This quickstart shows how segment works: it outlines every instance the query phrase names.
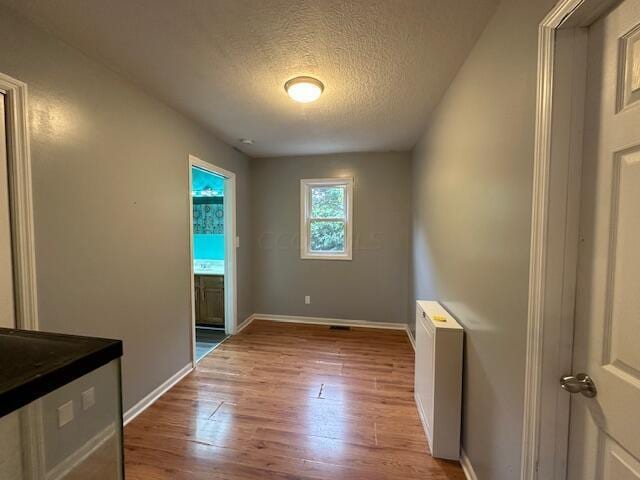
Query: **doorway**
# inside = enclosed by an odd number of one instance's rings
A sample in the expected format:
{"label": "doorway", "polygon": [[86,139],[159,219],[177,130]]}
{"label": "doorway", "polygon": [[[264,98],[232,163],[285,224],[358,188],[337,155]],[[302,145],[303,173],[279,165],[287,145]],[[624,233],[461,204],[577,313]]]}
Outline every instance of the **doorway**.
{"label": "doorway", "polygon": [[[28,127],[27,84],[0,72],[0,327],[8,327],[37,330],[38,326],[33,217],[31,168]],[[12,440],[28,439],[21,466],[12,462],[5,468],[13,470],[9,472],[1,468],[0,477],[13,478],[21,473],[12,468],[18,468],[26,478],[44,478],[44,463],[42,414],[37,407],[20,416],[19,423],[6,426],[10,432],[3,432],[6,438]]]}
{"label": "doorway", "polygon": [[190,201],[190,224],[192,303],[192,333],[193,363],[196,364],[210,353],[230,335],[234,333],[236,324],[235,312],[236,296],[235,273],[236,269],[235,196],[235,174],[191,156],[189,163]]}
{"label": "doorway", "polygon": [[7,142],[5,114],[5,94],[0,90],[0,327],[12,328],[16,327],[15,316],[13,279],[12,242],[11,233],[9,191],[9,182],[7,156]]}

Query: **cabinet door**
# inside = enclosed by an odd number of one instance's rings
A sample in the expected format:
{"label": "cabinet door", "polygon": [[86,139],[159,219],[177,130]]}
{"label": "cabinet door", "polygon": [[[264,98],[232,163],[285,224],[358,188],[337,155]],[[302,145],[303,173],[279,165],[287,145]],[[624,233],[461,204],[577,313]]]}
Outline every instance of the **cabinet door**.
{"label": "cabinet door", "polygon": [[429,321],[425,321],[423,310],[418,309],[416,317],[416,338],[415,393],[418,398],[424,421],[426,423],[428,439],[432,446],[434,406],[433,400],[434,386],[434,364],[433,360],[435,337],[435,332]]}
{"label": "cabinet door", "polygon": [[201,302],[202,304],[201,297],[201,293],[200,278],[197,274],[194,278],[194,299],[195,307],[194,305],[195,315],[195,323],[197,324],[201,323],[201,307],[202,309]]}
{"label": "cabinet door", "polygon": [[224,325],[224,276],[202,276],[202,304],[201,308],[203,324],[220,326]]}

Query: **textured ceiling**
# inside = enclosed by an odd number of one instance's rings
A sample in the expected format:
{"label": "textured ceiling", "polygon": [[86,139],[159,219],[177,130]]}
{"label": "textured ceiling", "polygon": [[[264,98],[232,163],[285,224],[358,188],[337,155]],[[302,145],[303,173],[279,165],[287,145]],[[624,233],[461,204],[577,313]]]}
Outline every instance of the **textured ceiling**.
{"label": "textured ceiling", "polygon": [[[494,10],[496,0],[0,0],[6,5],[55,33],[68,43],[109,65],[170,105],[212,130],[221,138],[252,156],[286,155],[356,151],[406,150],[413,146],[426,126],[427,119]],[[325,83],[325,92],[317,102],[303,106],[290,100],[282,87],[286,80],[299,75],[313,75]],[[241,145],[237,140],[243,136],[255,140],[254,146]]]}

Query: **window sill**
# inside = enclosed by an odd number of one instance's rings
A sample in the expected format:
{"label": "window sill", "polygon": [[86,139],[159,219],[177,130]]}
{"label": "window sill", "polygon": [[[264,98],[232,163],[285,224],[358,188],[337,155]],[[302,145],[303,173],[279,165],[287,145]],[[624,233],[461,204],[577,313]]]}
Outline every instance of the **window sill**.
{"label": "window sill", "polygon": [[352,254],[328,254],[322,253],[314,254],[304,253],[306,254],[301,254],[300,258],[303,260],[337,260],[348,261],[352,260]]}

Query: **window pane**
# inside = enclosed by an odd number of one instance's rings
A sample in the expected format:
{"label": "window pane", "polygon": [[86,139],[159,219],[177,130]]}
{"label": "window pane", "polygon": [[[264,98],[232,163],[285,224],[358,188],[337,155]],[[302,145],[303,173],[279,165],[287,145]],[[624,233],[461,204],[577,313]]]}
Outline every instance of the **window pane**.
{"label": "window pane", "polygon": [[345,188],[342,186],[331,186],[329,187],[312,187],[311,192],[311,218],[345,218]]}
{"label": "window pane", "polygon": [[316,252],[345,252],[345,223],[341,221],[314,221],[312,220],[310,224],[310,243],[311,251]]}

